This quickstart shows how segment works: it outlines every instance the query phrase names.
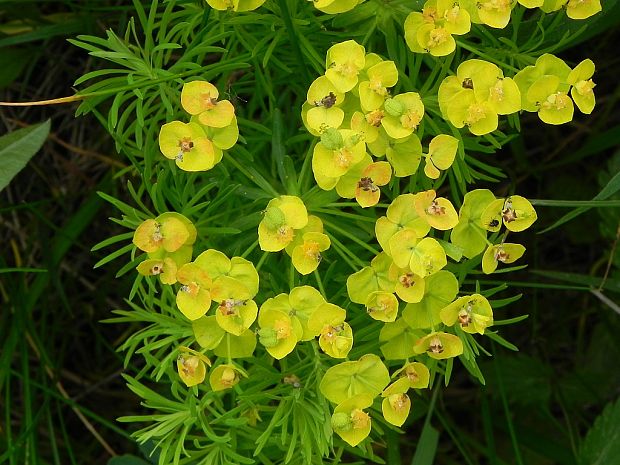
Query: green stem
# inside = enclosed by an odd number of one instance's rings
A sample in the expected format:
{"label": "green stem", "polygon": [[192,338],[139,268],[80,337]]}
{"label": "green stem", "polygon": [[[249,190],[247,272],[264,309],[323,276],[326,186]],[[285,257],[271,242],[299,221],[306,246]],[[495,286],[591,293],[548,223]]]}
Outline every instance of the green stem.
{"label": "green stem", "polygon": [[[355,272],[364,267],[365,265],[355,256],[351,257],[347,254],[351,252],[337,239],[332,235],[328,233],[328,236],[333,244],[336,251],[342,258],[351,268]],[[351,259],[351,258],[358,262],[358,267]]]}
{"label": "green stem", "polygon": [[319,208],[309,210],[312,212],[320,213],[347,218],[363,221],[369,222],[374,224],[376,222],[376,218],[373,218],[355,214],[337,211],[327,209]]}
{"label": "green stem", "polygon": [[471,52],[486,60],[501,66],[512,71],[516,73],[520,70],[515,67],[503,62],[500,60],[494,58],[486,53],[479,50],[475,47],[465,42],[460,40],[456,40],[457,45],[458,45],[462,48]]}
{"label": "green stem", "polygon": [[[499,391],[503,409],[505,414],[506,422],[509,434],[513,448],[515,461],[517,465],[523,465],[523,461],[521,455],[516,434],[514,428],[508,403],[504,388],[503,379],[500,374],[496,362],[494,365],[495,372],[498,382]],[[495,344],[492,340],[491,345],[493,354],[495,354]]]}
{"label": "green stem", "polygon": [[322,280],[319,273],[318,274],[318,270],[315,269],[313,273],[315,278],[317,282],[317,287],[318,285],[319,290],[324,298],[327,298],[325,290],[323,285]]}
{"label": "green stem", "polygon": [[258,271],[262,266],[266,260],[269,254],[269,252],[264,252],[262,257],[259,260],[259,261],[256,266],[256,270]]}
{"label": "green stem", "polygon": [[474,227],[470,229],[473,229],[479,237],[483,238],[485,242],[486,242],[488,246],[493,246],[494,244],[489,241],[485,233],[483,233],[481,229],[479,227],[475,226]]}
{"label": "green stem", "polygon": [[[255,178],[251,173],[232,156],[229,156],[229,153],[227,153],[226,159],[232,163],[235,167],[251,181],[264,191],[265,191],[264,186],[259,182]],[[279,197],[281,195],[270,185],[272,184],[267,183],[269,192],[265,192],[275,197]]]}
{"label": "green stem", "polygon": [[371,246],[366,243],[345,230],[326,220],[323,220],[323,223],[330,228],[344,236],[374,254],[374,255],[378,255],[380,252],[375,248]]}
{"label": "green stem", "polygon": [[290,42],[300,64],[306,79],[309,83],[311,79],[305,60],[300,47],[296,32],[297,32],[292,21],[290,11],[288,7],[287,0],[277,0],[281,11],[282,18],[286,27]]}
{"label": "green stem", "polygon": [[256,247],[259,243],[259,241],[257,238],[246,250],[241,256],[242,258],[246,258]]}
{"label": "green stem", "polygon": [[289,289],[292,290],[295,286],[295,269],[291,259],[289,266]]}

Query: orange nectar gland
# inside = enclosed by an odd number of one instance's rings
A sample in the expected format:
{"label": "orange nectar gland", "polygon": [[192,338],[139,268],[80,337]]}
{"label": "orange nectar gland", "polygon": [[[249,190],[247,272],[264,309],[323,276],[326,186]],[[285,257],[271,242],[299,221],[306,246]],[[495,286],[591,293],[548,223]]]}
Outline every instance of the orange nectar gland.
{"label": "orange nectar gland", "polygon": [[539,106],[543,109],[550,110],[561,110],[570,106],[571,102],[567,94],[563,92],[559,92],[549,95],[544,102],[537,102]]}
{"label": "orange nectar gland", "polygon": [[431,353],[438,354],[440,354],[445,350],[441,341],[438,337],[434,337],[430,342],[427,351]]}
{"label": "orange nectar gland", "polygon": [[295,234],[293,228],[287,225],[283,225],[277,228],[277,240],[282,243],[286,244],[290,243],[293,239]]}
{"label": "orange nectar gland", "polygon": [[353,429],[363,429],[368,427],[370,423],[370,417],[367,413],[360,409],[356,409],[352,410],[350,416],[351,421]]}
{"label": "orange nectar gland", "polygon": [[179,355],[178,360],[181,362],[180,367],[183,374],[187,377],[191,377],[195,376],[198,367],[200,363],[199,357],[193,355],[189,356]]}
{"label": "orange nectar gland", "polygon": [[304,242],[302,248],[304,255],[315,260],[319,261],[321,260],[320,247],[319,243],[309,240]]}
{"label": "orange nectar gland", "polygon": [[367,123],[374,127],[379,127],[381,126],[381,122],[385,115],[384,111],[379,109],[377,109],[365,115],[365,120],[366,118]]}
{"label": "orange nectar gland", "polygon": [[188,284],[181,286],[180,291],[187,293],[193,297],[197,295],[199,293],[200,289],[200,285],[193,281]]}
{"label": "orange nectar gland", "polygon": [[458,320],[462,327],[466,327],[473,322],[472,315],[474,301],[470,301],[465,308],[461,309],[458,314]]}
{"label": "orange nectar gland", "polygon": [[289,338],[291,336],[292,328],[290,322],[285,320],[277,319],[279,320],[275,320],[273,329],[275,330],[277,340],[281,340]]}
{"label": "orange nectar gland", "polygon": [[409,110],[400,117],[400,122],[403,127],[407,129],[416,130],[422,118],[422,117],[417,111],[413,110]]}
{"label": "orange nectar gland", "polygon": [[438,46],[444,43],[450,39],[451,35],[444,27],[439,27],[434,29],[429,32],[429,38],[427,42],[425,50],[428,52],[433,48]]}
{"label": "orange nectar gland", "polygon": [[335,327],[331,325],[325,325],[321,331],[320,335],[323,336],[324,340],[330,344],[334,342],[337,337],[339,333],[343,331],[344,327],[341,325]]}
{"label": "orange nectar gland", "polygon": [[194,142],[188,137],[184,137],[178,142],[179,150],[180,148],[178,155],[177,153],[176,159],[183,161],[183,158],[184,154],[190,152],[194,147]]}
{"label": "orange nectar gland", "polygon": [[388,401],[391,407],[396,411],[402,411],[408,408],[409,403],[409,399],[407,395],[403,393],[398,394],[393,394],[388,397]]}

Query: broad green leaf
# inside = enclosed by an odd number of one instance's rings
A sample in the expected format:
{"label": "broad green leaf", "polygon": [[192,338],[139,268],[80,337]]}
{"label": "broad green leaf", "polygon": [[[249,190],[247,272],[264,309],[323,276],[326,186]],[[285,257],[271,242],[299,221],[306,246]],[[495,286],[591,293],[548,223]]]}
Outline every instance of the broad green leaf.
{"label": "broad green leaf", "polygon": [[25,167],[28,162],[41,148],[49,133],[50,127],[50,120],[45,121],[47,122],[25,128],[16,130],[10,133],[0,137],[0,191],[4,189],[17,174]]}
{"label": "broad green leaf", "polygon": [[412,465],[433,465],[438,444],[439,436],[439,431],[428,423],[425,423],[413,458]]}
{"label": "broad green leaf", "polygon": [[620,455],[620,398],[613,403],[609,403],[595,421],[593,425],[588,432],[583,443],[579,457],[579,465],[597,465],[612,464],[617,462]]}

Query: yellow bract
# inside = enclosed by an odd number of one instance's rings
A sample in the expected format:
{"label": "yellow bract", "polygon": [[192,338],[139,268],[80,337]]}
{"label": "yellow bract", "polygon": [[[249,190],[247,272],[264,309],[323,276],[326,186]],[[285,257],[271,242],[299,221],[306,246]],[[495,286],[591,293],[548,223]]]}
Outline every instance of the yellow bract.
{"label": "yellow bract", "polygon": [[462,330],[469,333],[478,333],[483,334],[486,328],[493,324],[493,316],[492,309],[487,299],[483,296],[479,294],[472,294],[474,295],[460,297],[440,311],[441,321],[448,326],[452,326],[458,322]]}
{"label": "yellow bract", "polygon": [[522,244],[503,243],[496,245],[492,245],[487,248],[483,256],[482,263],[482,269],[485,274],[493,273],[497,268],[499,262],[510,264],[521,258],[525,252],[525,248]]}
{"label": "yellow bract", "polygon": [[231,10],[237,12],[242,12],[254,10],[261,6],[266,0],[206,0],[209,5],[213,8],[217,10]]}
{"label": "yellow bract", "polygon": [[292,242],[295,236],[295,231],[304,228],[308,222],[308,214],[305,206],[300,198],[293,196],[284,195],[273,199],[269,202],[265,211],[265,215],[258,228],[259,244],[262,250],[272,252],[280,251],[286,248],[288,244]]}
{"label": "yellow bract", "polygon": [[417,341],[414,347],[414,351],[418,354],[425,353],[432,358],[437,359],[443,359],[455,357],[463,353],[463,344],[459,337],[445,332],[434,332],[422,338]]}
{"label": "yellow bract", "polygon": [[339,306],[329,303],[323,303],[317,307],[308,320],[308,327],[312,333],[319,334],[319,344],[322,350],[333,358],[345,358],[351,349],[353,344],[353,336],[351,327],[345,321],[346,315],[346,311]]}
{"label": "yellow bract", "polygon": [[230,389],[240,382],[240,373],[234,365],[226,364],[222,364],[214,368],[211,372],[209,378],[209,383],[213,391],[218,391]]}
{"label": "yellow bract", "polygon": [[340,92],[347,92],[354,88],[358,83],[358,75],[365,65],[365,50],[363,46],[352,40],[333,45],[327,52],[326,63],[326,70],[325,75],[336,88]]}
{"label": "yellow bract", "polygon": [[210,83],[206,81],[193,81],[188,83],[184,84],[181,94],[181,102],[184,109],[191,115],[197,115],[200,123],[208,127],[221,128],[230,125],[235,115],[234,108],[229,100],[218,100],[219,94],[218,90]]}
{"label": "yellow bract", "polygon": [[445,56],[455,51],[456,43],[452,35],[459,35],[466,34],[471,28],[470,16],[467,10],[461,7],[460,1],[440,0],[429,0],[424,4],[422,12],[411,12],[406,19],[404,25],[406,43],[413,52],[422,53],[426,52],[434,56]]}
{"label": "yellow bract", "polygon": [[258,322],[260,329],[258,332],[259,339],[270,355],[277,359],[282,359],[291,352],[303,335],[303,329],[300,323],[297,319],[293,319],[286,313],[276,309],[265,307],[266,302],[261,307],[258,318]]}
{"label": "yellow bract", "polygon": [[429,151],[427,155],[425,155],[426,162],[425,163],[424,172],[430,179],[437,179],[440,175],[440,170],[445,171],[453,164],[459,144],[458,139],[452,136],[441,134],[433,138],[429,145]]}
{"label": "yellow bract", "polygon": [[518,195],[514,195],[503,199],[498,199],[489,204],[482,213],[481,217],[481,221],[485,229],[494,232],[499,231],[502,222],[509,231],[516,232],[522,231],[530,227],[537,219],[537,214],[531,203],[524,197]]}
{"label": "yellow bract", "polygon": [[410,386],[409,380],[406,378],[401,378],[386,387],[382,394],[383,399],[382,404],[382,412],[385,419],[390,423],[396,426],[402,426],[402,425],[408,417],[411,406],[411,402],[408,395],[406,393]]}
{"label": "yellow bract", "polygon": [[443,116],[458,128],[465,126],[475,135],[483,135],[494,131],[498,126],[498,115],[506,115],[519,111],[521,107],[521,96],[518,85],[511,79],[504,77],[502,70],[494,64],[481,60],[474,59],[466,61],[460,64],[457,70],[456,76],[449,76],[442,81],[438,94],[439,105]]}
{"label": "yellow bract", "polygon": [[216,153],[221,152],[208,138],[201,126],[195,123],[183,123],[179,121],[173,121],[162,126],[159,136],[159,144],[162,154],[167,158],[174,159],[178,167],[186,171],[203,171],[211,169],[214,165],[216,161]]}
{"label": "yellow bract", "polygon": [[342,13],[348,11],[352,9],[357,5],[361,3],[366,0],[316,0],[312,2],[316,8],[321,11],[329,14],[333,14]]}
{"label": "yellow bract", "polygon": [[182,381],[189,387],[194,386],[203,382],[206,376],[206,365],[211,365],[210,360],[202,354],[186,347],[180,347],[181,352],[177,359],[177,370]]}
{"label": "yellow bract", "polygon": [[439,230],[448,230],[453,228],[458,222],[458,215],[451,202],[447,199],[440,197],[436,197],[436,193],[433,189],[413,195],[413,200],[414,206],[420,218],[422,218],[432,227]]}
{"label": "yellow bract", "polygon": [[192,223],[185,217],[175,212],[167,212],[154,219],[148,219],[143,222],[137,227],[133,237],[133,243],[141,250],[148,253],[151,258],[164,258],[151,255],[161,251],[170,253],[178,251],[182,247],[186,245],[191,245],[195,242],[196,236],[196,230]]}
{"label": "yellow bract", "polygon": [[371,428],[371,418],[363,409],[370,407],[372,404],[372,397],[367,394],[361,394],[353,398],[344,401],[335,408],[331,421],[331,425],[334,431],[346,442],[353,447],[357,446],[361,442],[369,435]]}
{"label": "yellow bract", "polygon": [[207,271],[195,263],[187,263],[180,268],[177,273],[177,279],[182,285],[179,290],[176,297],[176,304],[180,311],[190,320],[195,320],[206,314],[210,307],[211,303],[211,295],[210,290],[212,281]]}

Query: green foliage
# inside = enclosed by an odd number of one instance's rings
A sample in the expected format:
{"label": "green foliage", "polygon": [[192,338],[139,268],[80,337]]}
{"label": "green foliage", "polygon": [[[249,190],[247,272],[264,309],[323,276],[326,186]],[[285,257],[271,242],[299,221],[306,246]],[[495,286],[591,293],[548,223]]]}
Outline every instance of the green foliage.
{"label": "green foliage", "polygon": [[[487,363],[495,343],[514,351],[518,347],[504,338],[512,325],[533,314],[535,323],[541,315],[537,307],[515,305],[524,286],[568,290],[571,285],[500,280],[526,265],[480,269],[482,256],[509,264],[514,249],[501,247],[510,231],[517,231],[524,215],[528,227],[536,217],[526,199],[513,195],[526,187],[504,155],[509,144],[519,144],[520,117],[493,107],[491,124],[475,130],[473,120],[461,131],[459,118],[448,118],[436,93],[462,62],[480,58],[496,64],[507,80],[545,54],[573,45],[586,30],[582,23],[566,19],[564,11],[549,15],[515,6],[508,29],[498,30],[474,23],[467,35],[453,29],[455,53],[411,53],[401,31],[406,17],[422,3],[365,1],[336,16],[316,11],[310,2],[268,1],[255,11],[214,10],[199,1],[134,2],[122,34],[107,30],[105,39],[83,34],[71,41],[103,66],[77,79],[80,115],[93,114],[110,133],[118,151],[132,163],[116,175],[130,178],[125,199],[106,188],[99,196],[115,208],[114,230],[92,248],[98,254],[97,273],[113,267],[129,294],[107,322],[128,325],[118,347],[124,353],[128,387],[143,400],[144,412],[120,420],[140,424],[133,438],[156,451],[148,460],[160,463],[283,463],[302,464],[349,461],[401,463],[412,455],[403,449],[393,418],[376,402],[350,398],[378,395],[409,359],[426,364],[434,396],[417,388],[410,420],[402,428],[417,444],[413,464],[427,464],[446,453],[446,442],[457,448],[465,463],[504,463],[493,446],[493,422],[503,425],[518,463],[529,463],[520,442],[531,446],[522,424],[512,420],[511,405],[548,405],[558,394],[554,388],[535,389],[537,384],[554,378],[548,364],[526,356]],[[398,80],[385,79],[391,98],[378,105],[392,118],[384,131],[402,135],[402,116],[417,126],[411,138],[418,159],[408,160],[407,144],[384,134],[386,160],[369,165],[370,155],[337,180],[336,192],[325,189],[316,173],[330,174],[330,168],[316,168],[313,158],[318,151],[346,148],[346,137],[317,137],[302,130],[304,106],[331,106],[330,95],[305,98],[313,78],[326,72],[324,58],[334,43],[353,40],[364,46],[366,61],[376,52],[399,69]],[[160,126],[182,116],[180,96],[185,82],[209,80],[234,107],[241,137],[207,172],[187,173],[177,170],[174,134],[168,161],[159,153],[157,141]],[[501,404],[492,417],[489,404],[482,407],[488,446],[470,438],[466,426],[455,424],[447,411],[461,402],[436,403],[442,384],[464,379],[462,367],[492,391]],[[221,250],[229,257],[246,258],[261,278],[257,294],[224,279],[218,281],[220,267],[198,259],[202,250]],[[409,237],[407,244],[391,230],[380,238],[374,223],[383,214],[395,229],[403,226],[389,210],[402,199],[414,196],[415,214],[432,237]],[[147,241],[180,229],[165,223],[167,212],[181,213],[197,230],[196,244],[184,237],[178,243],[193,250],[188,256],[166,242],[162,249],[144,247],[134,232],[149,222]],[[532,200],[533,206],[578,208],[571,216],[593,206],[607,212],[617,207],[614,171],[608,185],[593,201]],[[194,385],[195,366],[182,362],[187,353],[204,364],[213,360],[212,374],[228,366],[237,379],[217,392],[208,381]],[[357,203],[338,200],[351,187],[376,175],[376,163],[403,178],[361,185],[377,189],[382,199],[356,194]],[[564,272],[545,273],[545,278],[580,284],[573,288],[586,291],[600,283],[600,292],[617,289],[615,280]],[[332,306],[302,314],[292,302],[293,289],[310,287]],[[570,87],[588,90],[588,85],[568,80],[539,91],[550,105],[567,101]],[[369,355],[376,356],[383,369],[367,378],[356,373],[332,374]],[[482,182],[493,211],[468,206],[466,193]],[[75,215],[76,231],[85,229],[103,202],[93,195],[86,213]],[[380,101],[359,87],[361,107],[357,108],[355,91],[346,94],[349,113]],[[405,271],[416,272],[429,289],[423,299],[402,290],[414,278]],[[195,314],[182,302],[195,285],[203,286],[202,305]],[[381,396],[392,407],[406,404],[407,394],[388,387]],[[451,277],[455,289],[444,295],[431,285],[440,272]],[[359,282],[352,296],[347,276],[364,272],[373,292]],[[547,456],[570,464],[571,452],[549,446]],[[450,154],[437,153],[432,141],[450,138]],[[598,153],[605,144],[593,143],[569,157]],[[491,100],[483,98],[477,107],[450,109],[450,115],[486,108]],[[46,283],[41,274],[28,305],[34,306]],[[282,233],[286,241],[274,248],[261,239]],[[428,211],[449,211],[449,221],[439,222]],[[298,199],[304,214],[294,211],[284,198]],[[481,312],[470,300],[475,296],[489,302]],[[580,383],[566,379],[561,397]],[[292,293],[284,313],[277,297]],[[68,245],[63,241],[51,264],[57,263]],[[261,309],[257,313],[245,312],[254,298]],[[529,248],[528,264],[538,261],[537,250]],[[294,343],[284,351],[272,350],[284,341]],[[374,265],[382,248],[386,266]],[[160,269],[174,265],[173,279]],[[427,415],[420,434],[415,421]],[[378,158],[383,155],[376,145],[369,150]],[[517,373],[529,373],[527,379],[511,379]],[[437,269],[424,264],[427,260],[441,263]],[[423,155],[427,167],[415,171]],[[362,71],[372,80],[375,67]],[[271,298],[275,309],[261,308]],[[460,236],[448,231],[460,224]],[[461,103],[477,96],[469,91]],[[477,89],[486,84],[474,78]],[[207,138],[217,138],[203,127]]]}
{"label": "green foliage", "polygon": [[0,191],[5,188],[16,175],[25,167],[28,162],[39,150],[47,138],[50,128],[49,119],[47,122],[30,127],[17,130],[0,138]]}
{"label": "green foliage", "polygon": [[620,401],[617,400],[608,404],[602,412],[596,419],[586,436],[580,452],[579,461],[580,465],[588,465],[608,463],[612,463],[616,460],[620,453],[618,438],[620,434]]}

